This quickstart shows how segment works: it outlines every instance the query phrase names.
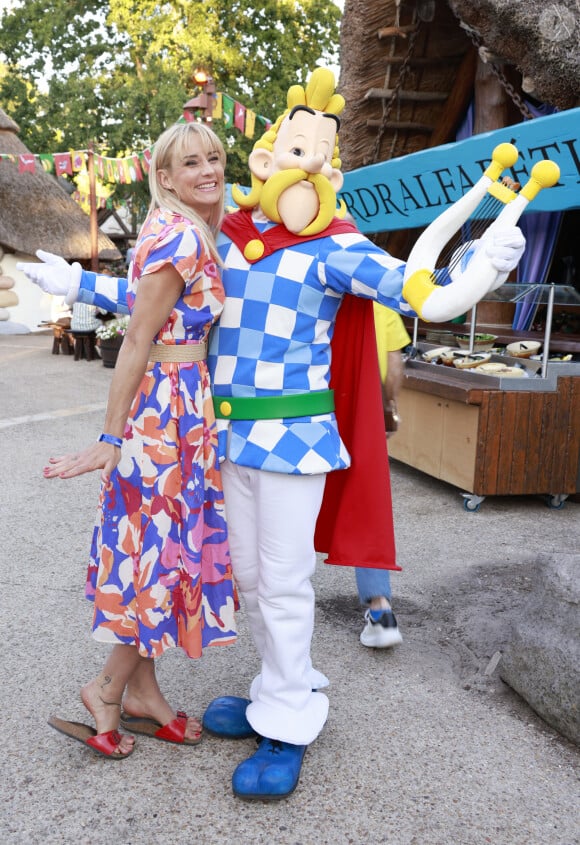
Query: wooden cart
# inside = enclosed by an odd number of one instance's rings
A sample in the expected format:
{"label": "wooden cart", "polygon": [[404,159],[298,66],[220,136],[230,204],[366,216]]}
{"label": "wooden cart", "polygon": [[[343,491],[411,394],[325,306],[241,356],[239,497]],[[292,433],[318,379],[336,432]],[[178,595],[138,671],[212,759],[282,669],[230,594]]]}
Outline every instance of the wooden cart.
{"label": "wooden cart", "polygon": [[389,452],[392,457],[444,481],[464,489],[464,508],[477,511],[485,497],[491,495],[544,494],[552,507],[561,507],[566,497],[580,491],[580,364],[554,363],[548,365],[546,376],[515,379],[478,375],[472,371],[455,369],[414,360],[407,362],[404,386],[399,395],[398,406],[403,423],[396,436],[389,440]]}

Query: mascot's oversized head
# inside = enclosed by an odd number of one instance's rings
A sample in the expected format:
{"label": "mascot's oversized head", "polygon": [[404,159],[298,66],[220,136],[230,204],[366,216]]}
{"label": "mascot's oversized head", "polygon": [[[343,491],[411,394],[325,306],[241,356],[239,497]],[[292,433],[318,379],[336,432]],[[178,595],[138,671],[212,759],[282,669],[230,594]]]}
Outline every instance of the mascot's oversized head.
{"label": "mascot's oversized head", "polygon": [[291,86],[287,96],[287,109],[255,144],[249,160],[252,182],[252,190],[247,196],[234,186],[233,198],[241,208],[253,208],[258,206],[267,218],[276,223],[283,223],[290,232],[305,236],[314,235],[325,229],[337,213],[337,194],[343,183],[338,147],[339,116],[345,105],[344,98],[335,93],[335,75],[327,68],[317,68],[312,74],[305,89],[299,85]]}

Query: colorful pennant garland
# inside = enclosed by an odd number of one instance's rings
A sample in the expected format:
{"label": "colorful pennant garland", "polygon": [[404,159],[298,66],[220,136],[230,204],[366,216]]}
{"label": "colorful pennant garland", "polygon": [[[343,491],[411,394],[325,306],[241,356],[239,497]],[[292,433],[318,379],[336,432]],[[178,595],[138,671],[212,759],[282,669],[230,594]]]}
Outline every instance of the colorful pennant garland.
{"label": "colorful pennant garland", "polygon": [[[42,154],[37,155],[29,153],[19,154],[10,154],[0,153],[0,161],[7,160],[17,165],[19,173],[35,173],[37,163],[41,164],[45,172],[60,176],[68,175],[72,176],[86,170],[89,151],[83,150],[66,153]],[[105,182],[126,184],[143,180],[149,169],[149,163],[151,159],[151,150],[147,149],[139,153],[134,153],[127,157],[115,158],[94,154],[95,171],[101,181]]]}
{"label": "colorful pennant garland", "polygon": [[[35,172],[39,162],[45,172],[59,176],[75,176],[77,189],[71,196],[85,212],[90,213],[90,199],[89,178],[87,166],[89,153],[87,150],[78,150],[68,153],[40,154],[25,153],[21,154],[0,154],[0,161],[7,160],[18,166],[19,173]],[[149,148],[122,158],[115,158],[94,154],[94,167],[97,178],[95,202],[98,209],[116,207],[125,203],[121,200],[113,201],[110,195],[113,189],[112,184],[126,184],[143,181],[150,168],[152,150]]]}

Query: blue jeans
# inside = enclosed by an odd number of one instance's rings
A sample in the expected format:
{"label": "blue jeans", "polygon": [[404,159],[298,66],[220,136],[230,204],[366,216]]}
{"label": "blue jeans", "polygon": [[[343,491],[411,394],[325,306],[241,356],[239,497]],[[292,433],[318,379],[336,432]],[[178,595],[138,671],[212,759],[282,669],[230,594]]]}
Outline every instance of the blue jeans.
{"label": "blue jeans", "polygon": [[391,596],[390,575],[388,570],[360,567],[355,567],[356,583],[360,601],[362,605],[367,605],[373,597],[384,596],[390,601]]}

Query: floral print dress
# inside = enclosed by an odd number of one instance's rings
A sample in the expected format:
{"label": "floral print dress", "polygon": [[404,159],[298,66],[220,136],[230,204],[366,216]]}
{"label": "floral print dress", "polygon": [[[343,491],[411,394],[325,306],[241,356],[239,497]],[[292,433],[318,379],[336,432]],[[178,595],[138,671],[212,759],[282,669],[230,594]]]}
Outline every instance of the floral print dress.
{"label": "floral print dress", "polygon": [[[225,518],[224,499],[218,462],[217,435],[207,367],[204,361],[183,363],[150,363],[134,399],[125,432],[121,459],[108,484],[102,488],[87,577],[86,595],[94,601],[93,636],[101,642],[135,645],[142,656],[157,657],[168,647],[179,646],[191,657],[199,657],[204,646],[231,643],[235,638],[234,615],[235,602]],[[154,342],[169,345],[202,342],[223,308],[224,294],[218,270],[193,224],[178,215],[159,208],[145,223],[136,246],[129,277],[128,304],[132,311],[139,279],[171,262],[185,281],[182,295]]]}

